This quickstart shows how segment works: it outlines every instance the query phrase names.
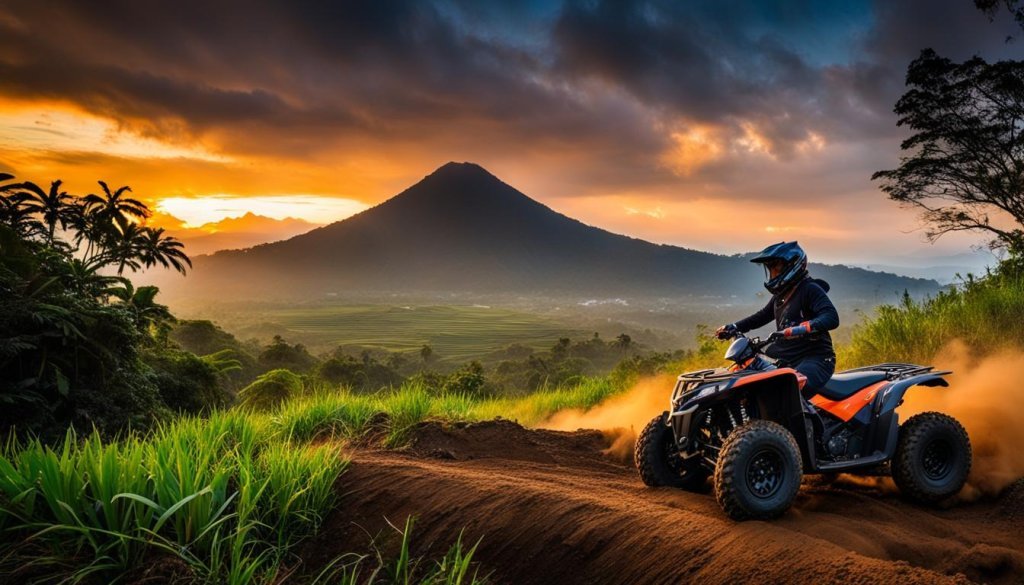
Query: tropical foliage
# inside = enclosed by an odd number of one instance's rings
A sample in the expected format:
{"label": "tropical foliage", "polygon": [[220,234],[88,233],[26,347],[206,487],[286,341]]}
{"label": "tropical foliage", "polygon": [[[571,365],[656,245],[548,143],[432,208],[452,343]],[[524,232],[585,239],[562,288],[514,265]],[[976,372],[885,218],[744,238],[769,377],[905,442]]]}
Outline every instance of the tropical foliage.
{"label": "tropical foliage", "polygon": [[[72,423],[86,430],[93,425],[104,431],[149,427],[172,408],[196,411],[226,402],[208,381],[218,373],[213,365],[200,360],[170,376],[161,368],[188,358],[157,356],[167,348],[167,334],[174,319],[167,307],[156,302],[156,287],[134,287],[123,272],[151,266],[164,266],[184,272],[191,263],[178,241],[140,223],[151,213],[141,201],[127,197],[129,187],[111,190],[101,181],[102,193],[77,197],[66,192],[61,181],[53,181],[47,190],[31,182],[15,182],[10,175],[0,174],[0,404],[0,431],[16,426],[19,433],[60,434]],[[211,395],[206,398],[180,397],[183,384]],[[178,386],[171,401],[161,398],[172,380]]]}

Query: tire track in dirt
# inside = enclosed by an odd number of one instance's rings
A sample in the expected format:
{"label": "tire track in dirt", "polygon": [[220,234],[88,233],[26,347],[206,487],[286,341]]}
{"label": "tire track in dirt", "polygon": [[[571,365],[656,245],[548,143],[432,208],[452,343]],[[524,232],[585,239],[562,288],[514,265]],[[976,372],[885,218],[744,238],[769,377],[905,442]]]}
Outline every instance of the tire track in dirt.
{"label": "tire track in dirt", "polygon": [[467,542],[482,539],[476,558],[496,583],[732,583],[761,582],[930,583],[980,581],[998,583],[1024,583],[1024,530],[1002,502],[983,502],[946,510],[931,510],[910,505],[885,490],[849,483],[828,484],[806,480],[792,511],[778,521],[735,523],[724,516],[712,495],[643,487],[632,469],[600,455],[607,442],[598,432],[529,431],[505,420],[447,429],[431,424],[418,429],[415,445],[405,453],[358,449],[338,488],[343,494],[339,510],[329,517],[318,537],[304,546],[303,557],[308,566],[317,567],[344,552],[369,550],[372,535],[386,552],[398,545],[388,521],[400,526],[408,515],[418,516],[413,542],[414,554],[438,559],[464,528]]}

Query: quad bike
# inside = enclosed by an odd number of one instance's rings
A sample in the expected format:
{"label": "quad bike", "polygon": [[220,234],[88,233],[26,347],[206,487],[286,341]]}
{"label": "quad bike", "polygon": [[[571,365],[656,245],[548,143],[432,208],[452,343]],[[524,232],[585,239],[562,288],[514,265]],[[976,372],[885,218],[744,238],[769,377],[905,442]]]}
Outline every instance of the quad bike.
{"label": "quad bike", "polygon": [[641,478],[647,486],[670,486],[697,491],[712,475],[715,497],[726,513],[734,519],[768,519],[780,516],[789,508],[798,491],[803,474],[861,473],[870,475],[889,474],[904,495],[923,503],[937,503],[957,493],[965,483],[973,459],[967,432],[953,417],[935,412],[920,413],[900,424],[896,410],[911,386],[949,386],[944,377],[952,372],[910,364],[888,363],[839,372],[807,402],[801,395],[805,377],[759,352],[779,337],[774,333],[765,340],[737,335],[724,356],[735,363],[730,368],[708,369],[680,375],[671,396],[670,409],[650,421],[636,441],[634,457]]}

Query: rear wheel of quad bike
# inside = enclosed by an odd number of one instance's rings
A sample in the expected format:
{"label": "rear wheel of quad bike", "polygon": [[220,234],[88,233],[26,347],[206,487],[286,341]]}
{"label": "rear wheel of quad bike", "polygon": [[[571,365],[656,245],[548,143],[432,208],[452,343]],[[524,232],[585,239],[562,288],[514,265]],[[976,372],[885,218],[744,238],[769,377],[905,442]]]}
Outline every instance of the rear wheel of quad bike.
{"label": "rear wheel of quad bike", "polygon": [[706,481],[708,474],[695,458],[690,461],[683,460],[676,445],[673,432],[666,423],[667,412],[656,417],[649,422],[638,437],[635,445],[634,460],[641,479],[647,486],[654,487],[664,486],[680,488],[693,491],[699,489]]}
{"label": "rear wheel of quad bike", "polygon": [[726,513],[735,520],[757,519],[764,520],[780,516],[790,507],[800,486],[802,475],[802,463],[799,449],[793,436],[785,427],[773,422],[762,420],[754,420],[739,427],[728,435],[722,446],[714,475],[715,498]]}
{"label": "rear wheel of quad bike", "polygon": [[913,416],[900,426],[898,442],[892,462],[892,478],[904,495],[919,502],[931,504],[937,503],[959,492],[965,483],[972,464],[972,450],[967,433],[958,421],[947,415],[935,412],[927,412]]}

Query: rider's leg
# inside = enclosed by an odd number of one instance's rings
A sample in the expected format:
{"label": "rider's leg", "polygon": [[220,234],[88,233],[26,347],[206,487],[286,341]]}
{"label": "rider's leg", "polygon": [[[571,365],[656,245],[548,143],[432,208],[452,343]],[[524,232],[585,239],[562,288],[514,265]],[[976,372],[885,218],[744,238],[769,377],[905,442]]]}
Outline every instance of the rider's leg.
{"label": "rider's leg", "polygon": [[808,399],[816,393],[830,379],[834,372],[835,368],[835,358],[831,356],[809,356],[800,360],[794,367],[795,370],[804,375],[807,379],[806,383],[802,390],[802,394],[805,399]]}
{"label": "rider's leg", "polygon": [[831,356],[827,357],[809,356],[801,360],[793,367],[796,371],[804,375],[807,379],[802,391],[803,401],[803,409],[809,416],[815,429],[815,435],[819,438],[822,450],[827,445],[829,437],[822,419],[816,408],[808,400],[831,378],[835,368],[835,358]]}

